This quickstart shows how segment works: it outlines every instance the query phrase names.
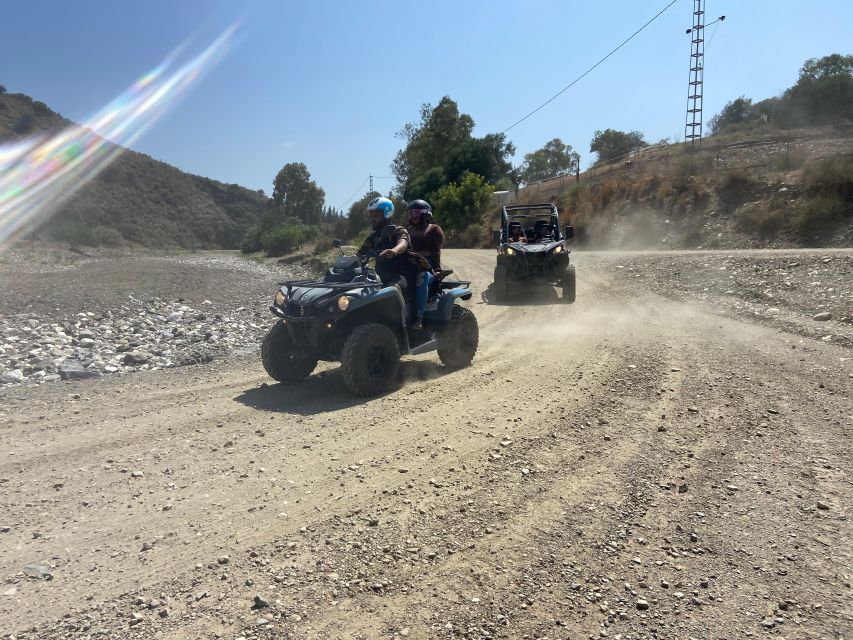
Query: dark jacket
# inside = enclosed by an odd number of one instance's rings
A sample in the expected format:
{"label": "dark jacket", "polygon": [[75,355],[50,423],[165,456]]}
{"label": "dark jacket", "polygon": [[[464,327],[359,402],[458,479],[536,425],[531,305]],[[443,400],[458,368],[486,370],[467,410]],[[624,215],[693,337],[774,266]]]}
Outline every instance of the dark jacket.
{"label": "dark jacket", "polygon": [[441,251],[444,240],[444,236],[442,228],[438,225],[433,223],[429,223],[425,225],[414,225],[410,224],[407,228],[411,239],[411,248],[420,255],[424,256],[436,272],[441,270]]}
{"label": "dark jacket", "polygon": [[407,250],[403,253],[389,260],[383,259],[376,256],[376,271],[384,285],[396,283],[401,275],[408,280],[413,280],[419,271],[431,271],[429,264],[424,258],[411,250],[411,240],[405,228],[391,224],[386,225],[370,234],[359,249],[357,255],[364,256],[374,252],[378,254],[387,249],[392,249],[402,240],[406,240]]}

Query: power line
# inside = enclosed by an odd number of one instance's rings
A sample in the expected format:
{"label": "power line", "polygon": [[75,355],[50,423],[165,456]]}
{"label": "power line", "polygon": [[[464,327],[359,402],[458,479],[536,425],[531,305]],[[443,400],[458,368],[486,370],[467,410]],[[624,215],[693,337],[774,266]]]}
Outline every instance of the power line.
{"label": "power line", "polygon": [[707,52],[713,40],[719,26],[721,22],[725,20],[726,16],[720,16],[717,20],[704,26],[707,26],[715,25],[715,27],[710,38],[709,38],[708,42],[705,46],[705,52]]}
{"label": "power line", "polygon": [[345,206],[346,206],[352,202],[370,178],[370,176],[368,176],[346,201],[346,202],[339,207],[339,209],[343,210]]}
{"label": "power line", "polygon": [[538,107],[510,126],[503,130],[502,134],[507,132],[533,115],[550,103],[590,73],[630,41],[647,27],[677,2],[679,0],[673,0],[662,9],[652,18],[633,33],[605,56],[584,72],[569,84]]}

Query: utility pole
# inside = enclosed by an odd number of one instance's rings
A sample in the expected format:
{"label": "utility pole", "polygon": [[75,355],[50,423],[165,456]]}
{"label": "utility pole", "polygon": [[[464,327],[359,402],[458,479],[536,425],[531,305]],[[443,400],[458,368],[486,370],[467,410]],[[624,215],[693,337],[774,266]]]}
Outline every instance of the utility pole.
{"label": "utility pole", "polygon": [[694,0],[693,26],[685,32],[691,36],[690,67],[687,106],[685,125],[685,142],[689,141],[692,151],[698,141],[701,146],[702,128],[703,85],[704,59],[704,40],[705,0]]}
{"label": "utility pole", "polygon": [[369,193],[371,193],[374,191],[374,187],[373,178],[374,178],[371,173],[369,176]]}

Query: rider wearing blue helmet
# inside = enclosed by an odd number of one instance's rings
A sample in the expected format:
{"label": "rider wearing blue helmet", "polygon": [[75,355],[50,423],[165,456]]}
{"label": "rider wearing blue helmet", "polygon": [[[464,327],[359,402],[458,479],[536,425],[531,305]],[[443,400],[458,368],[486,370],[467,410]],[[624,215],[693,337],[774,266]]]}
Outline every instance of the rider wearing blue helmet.
{"label": "rider wearing blue helmet", "polygon": [[[370,222],[373,233],[368,236],[356,254],[365,258],[375,254],[377,274],[385,285],[399,284],[403,287],[408,286],[414,290],[417,284],[423,283],[423,278],[418,278],[419,273],[425,271],[432,272],[427,260],[410,249],[411,243],[409,235],[405,228],[391,223],[394,210],[393,202],[389,198],[377,197],[370,201],[367,208],[370,215]],[[414,328],[422,328],[422,321],[426,300],[422,304],[416,304]],[[417,296],[417,302],[420,303],[421,296]]]}

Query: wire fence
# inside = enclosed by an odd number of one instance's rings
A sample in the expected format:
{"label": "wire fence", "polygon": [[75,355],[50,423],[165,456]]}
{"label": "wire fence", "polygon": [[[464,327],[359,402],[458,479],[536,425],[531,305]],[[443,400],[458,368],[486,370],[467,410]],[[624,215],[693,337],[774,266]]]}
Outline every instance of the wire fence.
{"label": "wire fence", "polygon": [[821,131],[807,130],[781,132],[745,140],[727,140],[723,138],[709,138],[692,146],[688,143],[660,144],[639,147],[608,161],[596,164],[583,172],[558,176],[536,182],[515,190],[496,194],[500,206],[517,200],[551,196],[564,192],[576,185],[593,185],[606,179],[622,176],[637,178],[646,173],[679,173],[714,170],[723,171],[747,168],[769,168],[781,171],[796,169],[809,160],[853,154],[853,127]]}

